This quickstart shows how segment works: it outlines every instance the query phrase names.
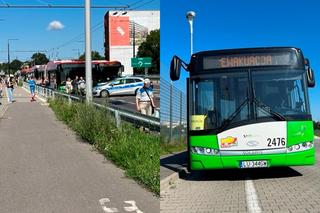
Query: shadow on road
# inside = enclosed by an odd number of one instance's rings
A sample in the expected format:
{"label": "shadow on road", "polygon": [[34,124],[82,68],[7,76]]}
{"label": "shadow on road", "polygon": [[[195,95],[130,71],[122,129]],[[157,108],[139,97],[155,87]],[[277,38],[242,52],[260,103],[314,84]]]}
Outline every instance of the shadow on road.
{"label": "shadow on road", "polygon": [[181,170],[181,168],[186,167],[187,165],[187,151],[186,151],[184,152],[183,152],[171,155],[167,157],[160,159],[160,166],[171,170],[177,172]]}
{"label": "shadow on road", "polygon": [[268,168],[246,169],[224,169],[201,171],[194,171],[190,173],[186,173],[187,161],[187,151],[175,154],[174,154],[164,158],[160,159],[160,166],[171,170],[175,172],[180,172],[179,175],[182,179],[189,181],[211,181],[209,180],[220,181],[228,180],[230,181],[245,180],[249,178],[254,180],[257,179],[261,179],[284,178],[301,176],[303,175],[291,167],[278,167]]}
{"label": "shadow on road", "polygon": [[217,181],[224,181],[226,180],[233,181],[250,179],[254,180],[261,179],[284,178],[302,176],[302,174],[290,167],[273,167],[275,168],[243,169],[226,169],[202,171],[196,171],[188,174],[183,178],[188,181],[208,181],[212,180]]}

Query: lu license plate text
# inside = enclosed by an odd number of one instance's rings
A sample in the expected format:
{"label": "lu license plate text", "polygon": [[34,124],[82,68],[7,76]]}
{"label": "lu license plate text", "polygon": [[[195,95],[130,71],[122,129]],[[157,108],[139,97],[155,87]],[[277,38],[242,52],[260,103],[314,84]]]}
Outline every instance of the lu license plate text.
{"label": "lu license plate text", "polygon": [[240,168],[261,168],[268,167],[268,164],[266,160],[261,160],[263,161],[241,161],[240,164]]}

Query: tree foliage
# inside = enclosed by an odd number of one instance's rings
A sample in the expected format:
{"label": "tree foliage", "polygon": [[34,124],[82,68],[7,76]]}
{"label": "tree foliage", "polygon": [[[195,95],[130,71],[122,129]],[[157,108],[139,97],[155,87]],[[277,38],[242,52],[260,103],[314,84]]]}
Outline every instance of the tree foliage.
{"label": "tree foliage", "polygon": [[46,64],[50,61],[49,60],[46,56],[45,54],[41,53],[34,53],[31,58],[33,61],[35,65],[39,65]]}
{"label": "tree foliage", "polygon": [[21,70],[20,69],[23,64],[23,62],[17,59],[13,60],[10,64],[10,70],[16,72],[17,70]]}
{"label": "tree foliage", "polygon": [[[104,60],[105,58],[104,57],[100,55],[100,53],[96,51],[92,51],[91,56],[93,61],[94,60]],[[85,60],[85,54],[86,53],[82,54],[79,58],[79,60]]]}
{"label": "tree foliage", "polygon": [[[150,33],[147,37],[145,42],[144,42],[140,45],[138,50],[137,57],[151,57],[152,59],[152,67],[147,71],[151,74],[159,74],[160,72],[160,30],[155,30],[150,32]],[[137,68],[136,70],[135,68],[135,73],[138,73],[143,74],[144,72],[144,68]]]}

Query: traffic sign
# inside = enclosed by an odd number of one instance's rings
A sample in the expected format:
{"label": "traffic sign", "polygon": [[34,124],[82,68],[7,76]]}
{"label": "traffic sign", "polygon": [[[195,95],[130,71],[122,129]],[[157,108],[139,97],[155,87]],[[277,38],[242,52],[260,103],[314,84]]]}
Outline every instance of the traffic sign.
{"label": "traffic sign", "polygon": [[131,66],[135,68],[141,68],[152,67],[152,58],[150,57],[143,57],[139,58],[131,58]]}

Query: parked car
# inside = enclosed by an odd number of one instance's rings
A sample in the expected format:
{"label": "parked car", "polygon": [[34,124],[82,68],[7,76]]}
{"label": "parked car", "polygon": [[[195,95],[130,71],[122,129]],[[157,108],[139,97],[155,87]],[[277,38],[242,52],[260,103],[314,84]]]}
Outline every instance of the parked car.
{"label": "parked car", "polygon": [[115,79],[112,81],[103,83],[99,83],[98,85],[93,88],[93,96],[100,97],[107,97],[115,95],[135,95],[137,92],[139,88],[143,87],[144,83],[143,82],[144,79],[139,77],[122,77],[124,78],[119,78]]}

